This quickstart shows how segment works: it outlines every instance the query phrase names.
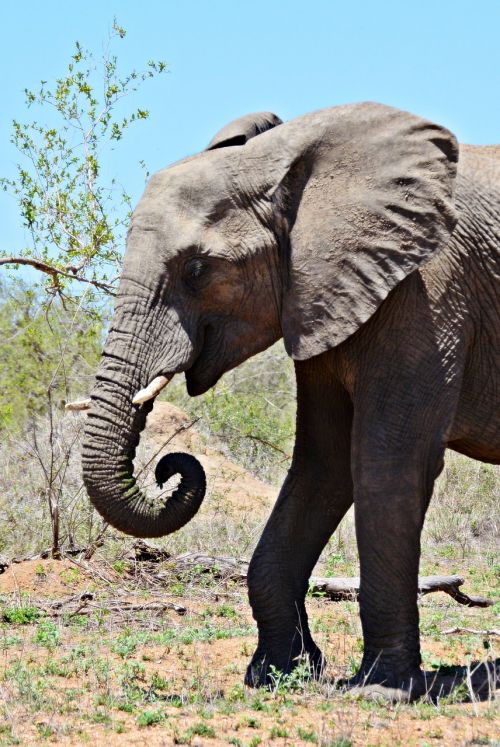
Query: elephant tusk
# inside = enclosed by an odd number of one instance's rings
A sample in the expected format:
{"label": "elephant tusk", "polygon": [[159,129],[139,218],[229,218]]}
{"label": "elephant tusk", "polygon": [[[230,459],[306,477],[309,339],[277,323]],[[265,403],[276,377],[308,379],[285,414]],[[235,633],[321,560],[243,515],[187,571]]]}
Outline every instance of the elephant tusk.
{"label": "elephant tusk", "polygon": [[155,397],[169,382],[173,375],[166,376],[162,375],[161,376],[155,377],[146,388],[142,389],[136,393],[132,400],[133,405],[139,405],[144,403]]}
{"label": "elephant tusk", "polygon": [[66,411],[80,411],[89,410],[91,402],[90,397],[89,399],[79,400],[72,402],[66,403],[65,408]]}

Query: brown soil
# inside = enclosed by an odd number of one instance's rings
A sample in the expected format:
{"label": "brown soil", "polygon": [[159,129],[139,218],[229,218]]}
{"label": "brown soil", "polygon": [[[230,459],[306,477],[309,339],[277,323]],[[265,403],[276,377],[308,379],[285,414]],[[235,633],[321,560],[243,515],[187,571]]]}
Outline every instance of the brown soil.
{"label": "brown soil", "polygon": [[11,564],[0,577],[0,593],[10,593],[20,595],[33,595],[39,597],[53,597],[62,596],[93,589],[95,585],[95,575],[86,571],[82,566],[75,563],[68,559],[57,560],[45,559],[36,559]]}

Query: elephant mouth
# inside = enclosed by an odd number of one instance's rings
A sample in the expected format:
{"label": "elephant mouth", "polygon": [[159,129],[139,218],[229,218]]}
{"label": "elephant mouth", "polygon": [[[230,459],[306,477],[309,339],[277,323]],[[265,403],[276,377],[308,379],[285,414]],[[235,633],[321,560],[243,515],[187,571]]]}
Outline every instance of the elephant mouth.
{"label": "elephant mouth", "polygon": [[203,332],[202,345],[199,353],[190,367],[185,370],[185,376],[187,389],[189,396],[198,396],[203,394],[215,385],[219,379],[228,368],[223,366],[215,366],[214,363],[218,359],[217,352],[220,348],[220,338],[214,326],[210,324],[204,328]]}
{"label": "elephant mouth", "polygon": [[198,396],[203,394],[215,385],[223,372],[216,374],[209,371],[196,361],[195,365],[185,372],[186,385],[189,396]]}
{"label": "elephant mouth", "polygon": [[[190,396],[199,396],[209,390],[218,380],[223,372],[213,376],[202,365],[198,366],[194,366],[184,372],[186,381],[187,391]],[[168,384],[176,372],[170,372],[165,374],[161,374],[153,378],[148,386],[138,391],[133,397],[132,402],[135,406],[140,406],[151,400],[155,400],[158,395]],[[80,409],[80,404],[86,404],[86,400],[85,403],[72,403],[68,409]]]}

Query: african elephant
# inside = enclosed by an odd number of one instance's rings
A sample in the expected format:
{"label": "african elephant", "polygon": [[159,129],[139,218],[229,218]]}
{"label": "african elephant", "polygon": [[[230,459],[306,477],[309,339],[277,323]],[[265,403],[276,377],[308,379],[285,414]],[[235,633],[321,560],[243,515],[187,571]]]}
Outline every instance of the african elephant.
{"label": "african elephant", "polygon": [[365,650],[356,683],[369,682],[417,695],[422,687],[417,588],[421,530],[435,480],[442,468],[446,446],[492,464],[500,462],[499,344],[500,148],[461,146],[447,129],[410,114],[372,102],[328,108],[284,123],[269,113],[250,115],[230,124],[215,137],[207,150],[154,174],[132,217],[115,312],[92,394],[83,450],[84,480],[92,503],[114,527],[138,536],[160,536],[188,522],[203,498],[203,477],[192,462],[176,455],[167,470],[184,476],[174,496],[161,505],[151,505],[134,482],[133,461],[139,437],[158,390],[176,373],[184,372],[190,396],[208,391],[226,371],[282,338],[294,362],[297,382],[296,442],[290,470],[251,562],[248,579],[249,597],[259,634],[258,646],[245,677],[248,685],[266,684],[271,664],[286,673],[306,654],[313,674],[320,674],[325,662],[310,633],[304,600],[311,571],[330,536],[354,501],[361,578],[360,605]]}

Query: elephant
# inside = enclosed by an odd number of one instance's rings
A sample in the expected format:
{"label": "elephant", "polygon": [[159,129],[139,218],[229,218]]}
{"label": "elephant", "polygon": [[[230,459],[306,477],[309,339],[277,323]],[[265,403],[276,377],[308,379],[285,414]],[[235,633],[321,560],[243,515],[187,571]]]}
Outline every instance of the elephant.
{"label": "elephant", "polygon": [[359,673],[346,684],[351,687],[377,687],[409,699],[423,692],[417,599],[421,531],[435,480],[443,468],[446,447],[486,462],[500,463],[500,320],[500,146],[459,146],[450,130],[420,117],[382,104],[367,102],[331,107],[284,122],[268,111],[246,116],[223,127],[205,150],[161,170],[151,178],[132,216],[115,309],[91,396],[82,452],[84,481],[91,502],[112,526],[136,536],[155,537],[171,532],[189,520],[200,506],[205,487],[201,469],[181,455],[167,456],[158,479],[180,471],[182,481],[171,498],[154,503],[137,487],[133,474],[135,450],[156,395],[175,373],[184,373],[190,396],[206,393],[225,372],[281,339],[294,363],[297,388],[296,439],[290,469],[249,565],[248,596],[258,629],[258,644],[244,679],[248,686],[267,686],[274,668],[287,673],[302,660],[318,678],[326,663],[310,632],[305,604],[309,576],[329,538],[353,503],[361,577],[359,599],[364,649]]}

